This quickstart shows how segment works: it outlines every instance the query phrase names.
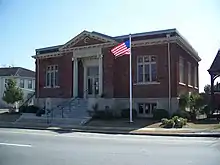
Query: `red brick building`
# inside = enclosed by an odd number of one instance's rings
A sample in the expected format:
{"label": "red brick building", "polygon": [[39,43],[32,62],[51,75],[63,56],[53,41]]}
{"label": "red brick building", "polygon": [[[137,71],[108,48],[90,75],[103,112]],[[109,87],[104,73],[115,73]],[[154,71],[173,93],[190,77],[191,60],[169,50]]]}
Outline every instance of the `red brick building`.
{"label": "red brick building", "polygon": [[[36,49],[36,55],[32,57],[36,58],[36,95],[39,105],[42,106],[45,102],[46,98],[50,98],[50,104],[54,106],[72,98],[77,97],[88,101],[88,109],[91,109],[94,103],[98,103],[99,109],[120,109],[129,107],[129,56],[124,56],[116,58],[111,54],[110,50],[116,45],[128,39],[128,35],[113,37],[105,35],[100,33],[94,32],[83,31],[65,44],[46,48]],[[197,53],[192,47],[180,34],[176,29],[170,29],[166,30],[142,33],[132,34],[132,57],[133,91],[133,106],[137,111],[139,116],[151,117],[153,108],[166,109],[171,113],[178,109],[178,97],[181,93],[198,92],[198,62],[201,60]]]}

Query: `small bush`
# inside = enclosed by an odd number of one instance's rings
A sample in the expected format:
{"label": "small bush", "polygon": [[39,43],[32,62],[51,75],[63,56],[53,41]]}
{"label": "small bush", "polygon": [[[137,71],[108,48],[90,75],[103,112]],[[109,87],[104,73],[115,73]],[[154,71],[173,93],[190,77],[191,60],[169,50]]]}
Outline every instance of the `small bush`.
{"label": "small bush", "polygon": [[113,112],[109,110],[107,111],[93,111],[92,116],[93,119],[106,119],[104,120],[108,119],[106,120],[110,119],[113,119],[114,117]]}
{"label": "small bush", "polygon": [[189,112],[181,110],[182,111],[178,111],[174,113],[173,113],[172,117],[176,116],[180,117],[185,118],[188,120],[192,119],[191,118],[191,116]]}
{"label": "small bush", "polygon": [[167,111],[163,109],[155,109],[153,112],[153,119],[157,120],[161,120],[163,118],[169,118],[169,114],[168,111]]}
{"label": "small bush", "polygon": [[163,127],[166,128],[173,128],[175,124],[173,120],[171,119],[169,120],[167,120]]}
{"label": "small bush", "polygon": [[161,120],[162,124],[161,126],[165,128],[182,128],[185,124],[186,126],[187,121],[188,120],[177,116],[174,116],[174,117],[170,119],[164,118]]}
{"label": "small bush", "polygon": [[45,110],[41,109],[40,109],[36,112],[36,116],[42,116],[40,115],[45,114]]}
{"label": "small bush", "polygon": [[[122,109],[121,112],[121,117],[124,118],[129,118],[130,116],[130,109],[128,108],[126,109]],[[135,118],[137,117],[137,111],[134,109],[132,109],[132,117]]]}
{"label": "small bush", "polygon": [[37,113],[37,112],[39,109],[39,107],[32,105],[30,106],[23,106],[19,107],[19,112],[22,113]]}

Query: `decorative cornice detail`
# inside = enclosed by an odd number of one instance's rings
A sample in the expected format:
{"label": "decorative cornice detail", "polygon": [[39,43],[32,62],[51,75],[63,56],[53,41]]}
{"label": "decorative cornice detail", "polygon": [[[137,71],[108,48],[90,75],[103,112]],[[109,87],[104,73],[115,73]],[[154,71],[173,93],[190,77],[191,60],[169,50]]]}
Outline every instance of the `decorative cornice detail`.
{"label": "decorative cornice detail", "polygon": [[[112,43],[116,42],[115,40],[100,36],[87,31],[84,31],[69,41],[60,48],[59,47],[59,51],[63,51],[64,49],[68,49],[72,46],[73,46],[81,40],[85,38],[86,37],[90,37],[97,40],[105,42],[114,42]],[[97,45],[99,45],[98,43]]]}

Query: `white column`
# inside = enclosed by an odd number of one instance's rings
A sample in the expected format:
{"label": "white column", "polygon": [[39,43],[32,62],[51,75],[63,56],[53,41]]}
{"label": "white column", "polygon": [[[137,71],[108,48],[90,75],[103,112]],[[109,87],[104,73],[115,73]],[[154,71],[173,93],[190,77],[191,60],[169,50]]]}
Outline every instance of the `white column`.
{"label": "white column", "polygon": [[103,55],[100,55],[99,58],[99,95],[100,97],[103,93]]}
{"label": "white column", "polygon": [[85,61],[83,64],[84,70],[84,77],[83,82],[84,80],[83,84],[84,83],[83,87],[84,86],[83,92],[84,90],[84,98],[88,97],[87,96],[88,91],[86,91],[87,89],[87,69]]}
{"label": "white column", "polygon": [[73,65],[73,97],[77,97],[78,95],[78,59],[77,58],[73,58],[73,62],[74,60]]}

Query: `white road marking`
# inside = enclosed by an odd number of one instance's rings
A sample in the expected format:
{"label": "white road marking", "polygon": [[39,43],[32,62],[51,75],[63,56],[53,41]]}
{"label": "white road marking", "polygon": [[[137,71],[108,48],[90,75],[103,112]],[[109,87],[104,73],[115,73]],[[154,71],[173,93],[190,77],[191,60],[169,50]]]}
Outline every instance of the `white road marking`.
{"label": "white road marking", "polygon": [[6,143],[0,143],[0,145],[12,146],[23,147],[32,147],[32,145],[24,144],[20,144]]}

